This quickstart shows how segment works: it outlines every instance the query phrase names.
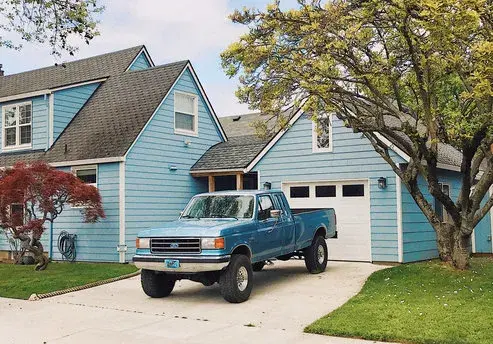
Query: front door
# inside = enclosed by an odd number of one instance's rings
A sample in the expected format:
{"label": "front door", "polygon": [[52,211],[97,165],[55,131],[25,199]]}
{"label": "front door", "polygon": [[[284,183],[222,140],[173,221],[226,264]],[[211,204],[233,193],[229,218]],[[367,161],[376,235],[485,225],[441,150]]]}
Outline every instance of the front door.
{"label": "front door", "polygon": [[282,254],[283,238],[282,226],[279,226],[279,219],[270,217],[270,211],[276,208],[270,195],[261,195],[259,197],[257,213],[258,227],[254,248],[254,252],[259,260],[263,260],[275,257]]}

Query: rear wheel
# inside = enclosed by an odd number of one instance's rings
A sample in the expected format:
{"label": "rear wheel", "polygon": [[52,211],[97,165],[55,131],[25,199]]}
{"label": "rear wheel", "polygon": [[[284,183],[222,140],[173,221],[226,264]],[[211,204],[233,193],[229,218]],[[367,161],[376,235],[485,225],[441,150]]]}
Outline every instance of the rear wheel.
{"label": "rear wheel", "polygon": [[312,244],[303,251],[305,258],[305,265],[309,272],[313,274],[317,274],[325,271],[327,264],[328,256],[328,252],[327,245],[325,239],[321,236],[316,236],[313,241]]}
{"label": "rear wheel", "polygon": [[240,303],[249,299],[253,285],[253,280],[252,282],[253,275],[252,266],[250,260],[247,256],[239,254],[233,254],[231,258],[230,262],[227,268],[223,271],[221,273],[219,282],[221,294],[226,301],[233,303]]}
{"label": "rear wheel", "polygon": [[259,262],[252,264],[252,268],[254,272],[258,272],[261,271],[266,264],[264,261],[260,261],[262,262]]}
{"label": "rear wheel", "polygon": [[142,288],[145,294],[153,298],[157,298],[166,297],[170,295],[175,285],[175,280],[165,273],[155,271],[151,270],[147,270],[143,269],[141,272],[141,282]]}

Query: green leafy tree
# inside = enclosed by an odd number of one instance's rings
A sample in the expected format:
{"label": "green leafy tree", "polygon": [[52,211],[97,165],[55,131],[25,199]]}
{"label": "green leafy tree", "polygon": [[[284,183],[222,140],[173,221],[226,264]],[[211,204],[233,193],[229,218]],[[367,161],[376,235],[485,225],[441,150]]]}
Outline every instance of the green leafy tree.
{"label": "green leafy tree", "polygon": [[[241,85],[237,92],[238,99],[277,117],[280,125],[286,125],[281,110],[291,106],[300,106],[316,118],[319,114],[334,113],[348,125],[366,137],[380,156],[391,166],[435,230],[440,257],[459,268],[468,267],[468,247],[473,229],[488,212],[493,204],[487,192],[493,181],[492,133],[493,124],[493,2],[489,0],[330,0],[298,0],[297,9],[282,10],[277,0],[264,11],[249,9],[237,10],[231,16],[233,22],[248,26],[249,31],[222,53],[223,66],[229,76],[239,75]],[[441,190],[437,176],[439,151],[450,145],[462,153],[462,183],[459,198],[454,200]],[[418,186],[420,176],[427,182],[429,193],[442,203],[448,214],[448,221],[444,224]],[[397,146],[410,157],[406,164],[395,163],[385,140]]]}
{"label": "green leafy tree", "polygon": [[68,52],[71,56],[78,48],[70,43],[71,38],[76,37],[82,38],[88,44],[98,34],[97,27],[98,22],[94,19],[96,15],[102,12],[104,8],[97,4],[98,0],[0,0],[0,46],[20,50],[22,46],[19,41],[47,44],[51,47],[53,55],[60,56],[63,51]]}

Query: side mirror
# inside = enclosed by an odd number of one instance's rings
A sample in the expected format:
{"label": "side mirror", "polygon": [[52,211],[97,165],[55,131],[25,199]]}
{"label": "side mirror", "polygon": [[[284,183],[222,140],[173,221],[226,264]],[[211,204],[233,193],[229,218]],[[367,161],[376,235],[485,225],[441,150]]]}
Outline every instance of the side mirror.
{"label": "side mirror", "polygon": [[270,217],[273,218],[279,218],[281,215],[281,210],[273,209],[274,210],[270,210]]}

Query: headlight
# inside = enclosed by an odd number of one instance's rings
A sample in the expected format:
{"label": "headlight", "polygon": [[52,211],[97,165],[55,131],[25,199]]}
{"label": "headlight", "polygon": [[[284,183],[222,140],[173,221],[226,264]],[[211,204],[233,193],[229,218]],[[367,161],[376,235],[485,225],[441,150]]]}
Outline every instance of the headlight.
{"label": "headlight", "polygon": [[224,249],[225,247],[225,241],[223,237],[218,237],[220,238],[202,238],[201,241],[201,248],[204,249]]}
{"label": "headlight", "polygon": [[146,249],[150,248],[150,238],[137,238],[136,241],[136,248],[141,249]]}

